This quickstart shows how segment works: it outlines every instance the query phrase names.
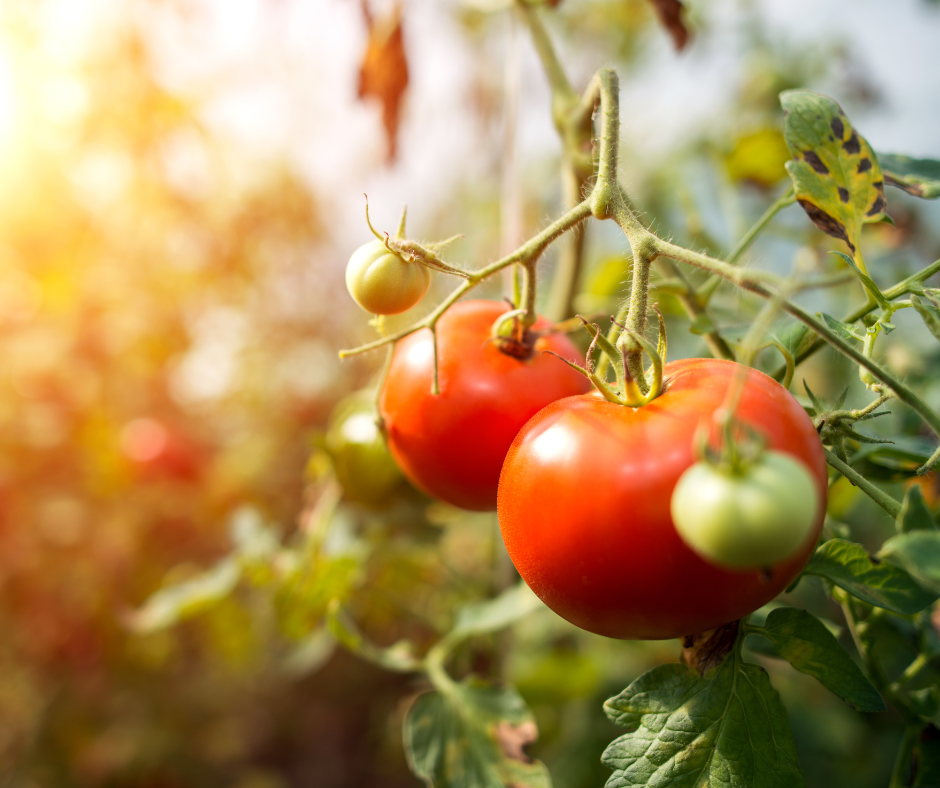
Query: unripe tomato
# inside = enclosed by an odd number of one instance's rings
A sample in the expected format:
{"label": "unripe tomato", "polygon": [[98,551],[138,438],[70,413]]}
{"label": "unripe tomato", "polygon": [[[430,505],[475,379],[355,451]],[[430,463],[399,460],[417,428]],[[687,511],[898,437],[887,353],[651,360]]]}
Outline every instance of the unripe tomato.
{"label": "unripe tomato", "polygon": [[337,477],[347,498],[353,501],[373,505],[382,504],[402,481],[402,475],[388,449],[375,421],[375,413],[372,393],[364,391],[349,396],[336,405],[330,417],[325,442]]}
{"label": "unripe tomato", "polygon": [[389,250],[382,241],[375,240],[358,248],[351,257],[346,270],[346,286],[353,299],[366,311],[380,315],[391,315],[403,312],[416,305],[425,296],[430,284],[430,273],[427,267],[418,262],[408,261]]}
{"label": "unripe tomato", "polygon": [[[589,382],[559,359],[544,353],[547,349],[572,360],[579,358],[577,348],[563,335],[546,335],[537,339],[532,355],[524,360],[504,352],[489,336],[493,322],[510,308],[504,303],[489,301],[466,301],[451,307],[437,323],[440,394],[431,394],[434,358],[432,336],[427,328],[407,336],[396,347],[380,399],[380,411],[386,423],[390,450],[408,479],[434,497],[469,510],[489,510],[495,507],[500,470],[504,457],[519,429],[542,408],[558,399],[587,391]],[[541,318],[533,327],[534,331],[545,330],[549,323]]]}
{"label": "unripe tomato", "polygon": [[671,499],[671,513],[676,529],[686,544],[706,560],[721,566],[742,569],[757,569],[775,564],[793,555],[804,545],[817,519],[819,499],[814,478],[801,462],[782,452],[766,451],[742,472],[731,473],[706,461],[699,461],[686,470],[678,481]]}
{"label": "unripe tomato", "polygon": [[673,491],[681,475],[696,461],[692,447],[697,427],[720,407],[739,365],[723,360],[687,359],[665,365],[663,393],[647,405],[636,409],[607,402],[595,393],[561,400],[540,411],[518,434],[506,458],[500,478],[498,514],[504,542],[518,571],[538,596],[558,614],[582,628],[605,636],[627,639],[665,639],[703,632],[748,614],[775,597],[795,578],[811,555],[823,522],[827,488],[826,464],[820,438],[802,407],[781,385],[758,371],[748,369],[736,416],[763,434],[769,448],[790,455],[805,465],[813,478],[820,504],[810,531],[794,556],[760,570],[734,571],[706,562],[683,542],[669,514]]}

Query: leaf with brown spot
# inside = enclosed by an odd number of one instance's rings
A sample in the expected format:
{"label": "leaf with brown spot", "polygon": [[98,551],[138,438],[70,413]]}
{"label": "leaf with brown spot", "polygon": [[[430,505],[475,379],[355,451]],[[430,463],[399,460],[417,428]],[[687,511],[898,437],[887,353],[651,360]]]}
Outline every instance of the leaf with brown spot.
{"label": "leaf with brown spot", "polygon": [[378,99],[382,107],[382,117],[388,144],[387,161],[392,162],[397,154],[397,138],[400,119],[401,102],[408,85],[408,68],[403,39],[401,6],[397,4],[389,15],[376,20],[369,11],[368,0],[363,0],[362,7],[369,30],[367,47],[360,65],[358,95],[361,100],[371,97]]}
{"label": "leaf with brown spot", "polygon": [[925,199],[935,199],[940,198],[940,161],[929,159],[917,159],[906,156],[894,154],[878,154],[885,176],[885,180],[888,184],[904,190],[910,194]]}
{"label": "leaf with brown spot", "polygon": [[419,696],[406,716],[404,727],[405,750],[412,771],[431,788],[551,788],[551,779],[545,766],[527,755],[523,748],[536,740],[538,733],[532,714],[516,690],[471,678],[453,686],[449,692],[430,692]]}
{"label": "leaf with brown spot", "polygon": [[681,51],[685,48],[690,38],[690,34],[682,18],[683,6],[680,0],[650,0],[661,23],[671,36],[676,50]]}
{"label": "leaf with brown spot", "polygon": [[792,158],[786,166],[795,186],[797,200],[817,227],[827,234],[845,241],[853,253],[858,245],[862,224],[889,220],[885,214],[884,179],[878,159],[866,140],[856,131],[837,103],[828,97],[802,90],[781,92],[780,99],[785,112],[784,136]]}

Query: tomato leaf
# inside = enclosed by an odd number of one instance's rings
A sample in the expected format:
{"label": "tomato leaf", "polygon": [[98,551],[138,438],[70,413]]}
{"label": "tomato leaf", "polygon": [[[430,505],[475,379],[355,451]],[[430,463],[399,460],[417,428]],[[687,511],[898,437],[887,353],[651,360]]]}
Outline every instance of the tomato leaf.
{"label": "tomato leaf", "polygon": [[929,159],[918,159],[896,154],[883,154],[877,154],[887,183],[922,199],[935,199],[940,197],[940,161]]}
{"label": "tomato leaf", "polygon": [[885,220],[884,179],[876,156],[865,139],[856,132],[838,104],[830,98],[804,90],[789,90],[779,95],[785,113],[784,136],[793,160],[785,164],[795,186],[797,200],[818,228],[829,235],[844,240],[853,252],[858,247],[862,224]]}
{"label": "tomato leaf", "polygon": [[402,32],[401,7],[397,4],[388,16],[375,20],[369,11],[367,0],[363,0],[363,9],[369,29],[367,48],[360,65],[358,89],[359,98],[375,97],[381,103],[383,124],[385,128],[388,145],[388,162],[394,161],[397,151],[397,140],[401,102],[408,85],[409,76]]}
{"label": "tomato leaf", "polygon": [[936,447],[931,441],[919,436],[897,435],[893,437],[893,445],[861,447],[852,457],[851,463],[854,468],[870,479],[896,480],[915,476],[918,468],[928,461]]}
{"label": "tomato leaf", "polygon": [[521,581],[493,599],[482,602],[465,605],[458,610],[454,626],[447,638],[456,640],[503,629],[531,612],[544,607],[542,601]]}
{"label": "tomato leaf", "polygon": [[[839,256],[852,269],[862,282],[864,286],[882,309],[888,309],[889,303],[876,283],[856,265],[855,261],[851,257],[840,251],[834,250],[829,253]],[[886,329],[886,333],[890,333],[890,329]]]}
{"label": "tomato leaf", "polygon": [[683,50],[690,38],[689,32],[682,19],[683,6],[680,0],[650,0],[662,26],[667,30],[672,38],[674,46],[677,51]]}
{"label": "tomato leaf", "polygon": [[785,607],[772,610],[759,634],[771,641],[778,655],[788,660],[795,669],[816,678],[828,689],[840,697],[856,710],[867,712],[885,711],[886,707],[880,695],[853,660],[819,619],[805,611],[794,608]]}
{"label": "tomato leaf", "polygon": [[690,788],[703,785],[743,788],[762,786],[797,788],[806,784],[798,766],[795,745],[786,712],[763,667],[743,661],[738,648],[733,649],[723,663],[701,677],[682,664],[661,665],[642,675],[619,695],[605,702],[605,711],[611,720],[629,731],[609,744],[601,760],[615,771],[606,784],[608,788],[646,785],[667,788]]}
{"label": "tomato leaf", "polygon": [[938,527],[924,499],[922,490],[919,484],[912,484],[906,491],[902,503],[901,511],[896,519],[896,526],[899,534],[918,530],[937,531]]}
{"label": "tomato leaf", "polygon": [[514,689],[486,683],[478,679],[471,678],[453,686],[449,692],[434,691],[419,696],[407,714],[404,724],[404,745],[410,769],[431,788],[551,788],[550,774],[542,763],[529,759],[523,748],[537,738],[537,728],[530,710]]}
{"label": "tomato leaf", "polygon": [[857,327],[851,325],[843,322],[825,313],[819,312],[818,315],[825,325],[845,339],[849,341],[864,341],[864,336]]}
{"label": "tomato leaf", "polygon": [[887,540],[879,553],[879,557],[904,569],[924,587],[940,595],[940,531],[919,529],[897,535]]}
{"label": "tomato leaf", "polygon": [[805,568],[804,573],[823,577],[864,602],[904,615],[915,614],[934,602],[940,595],[927,590],[917,583],[906,570],[892,563],[872,558],[860,544],[840,539],[830,539],[818,548]]}
{"label": "tomato leaf", "polygon": [[242,576],[242,568],[238,561],[230,557],[221,561],[211,569],[179,584],[162,588],[149,597],[142,606],[128,616],[126,622],[130,629],[138,633],[149,633],[164,629],[207,611],[226,598],[233,592]]}
{"label": "tomato leaf", "polygon": [[910,300],[915,310],[919,315],[926,326],[936,339],[940,339],[940,310],[931,304],[923,301],[916,295],[911,295]]}

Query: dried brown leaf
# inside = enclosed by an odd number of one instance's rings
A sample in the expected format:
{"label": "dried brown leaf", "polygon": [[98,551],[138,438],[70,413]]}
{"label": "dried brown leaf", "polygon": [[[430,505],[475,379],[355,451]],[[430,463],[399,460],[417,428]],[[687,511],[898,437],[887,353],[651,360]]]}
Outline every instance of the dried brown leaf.
{"label": "dried brown leaf", "polygon": [[690,38],[690,34],[682,19],[683,6],[680,0],[650,0],[661,23],[672,37],[675,49],[679,51],[683,50]]}
{"label": "dried brown leaf", "polygon": [[401,100],[408,86],[408,70],[403,38],[401,5],[397,5],[389,15],[377,19],[373,17],[368,7],[367,0],[363,0],[363,10],[369,30],[367,47],[360,65],[358,95],[360,99],[375,98],[381,103],[383,124],[385,128],[388,145],[388,162],[394,161],[397,150],[397,137],[400,119]]}

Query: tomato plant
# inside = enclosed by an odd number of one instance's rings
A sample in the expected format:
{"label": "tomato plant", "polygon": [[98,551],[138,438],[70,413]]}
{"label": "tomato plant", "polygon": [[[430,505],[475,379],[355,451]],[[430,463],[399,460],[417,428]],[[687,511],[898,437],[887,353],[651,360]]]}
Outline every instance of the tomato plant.
{"label": "tomato plant", "polygon": [[[655,639],[679,637],[711,629],[752,612],[781,592],[795,577],[809,558],[822,525],[823,509],[816,510],[812,529],[797,555],[763,571],[731,571],[714,566],[692,551],[678,535],[670,514],[670,499],[679,477],[694,463],[694,434],[721,404],[737,365],[727,361],[688,359],[666,365],[663,394],[637,410],[605,401],[594,393],[557,402],[538,413],[519,433],[507,456],[500,480],[498,515],[506,547],[518,571],[534,591],[555,612],[584,629],[618,639]],[[822,448],[811,420],[792,396],[771,378],[752,370],[748,375],[738,413],[741,419],[763,433],[770,446],[798,458],[811,469],[820,500],[825,500],[827,479]]]}
{"label": "tomato plant", "polygon": [[[546,333],[536,339],[527,359],[502,351],[499,340],[490,336],[494,322],[510,310],[505,303],[477,300],[460,303],[447,312],[437,326],[439,394],[432,394],[435,356],[434,339],[429,330],[415,332],[397,345],[379,401],[380,412],[386,426],[390,450],[407,477],[419,488],[453,505],[472,510],[494,509],[500,470],[507,451],[520,428],[541,409],[555,400],[586,391],[588,382],[558,359],[544,352],[548,350],[573,360],[578,355],[575,346],[563,335]],[[547,332],[552,327],[545,319],[534,323],[532,332]]]}
{"label": "tomato plant", "polygon": [[791,556],[804,547],[820,517],[822,506],[814,478],[803,463],[784,452],[765,451],[738,468],[726,468],[705,459],[695,463],[680,476],[671,498],[671,516],[677,531],[687,545],[707,561],[730,568],[755,569],[770,567]]}

